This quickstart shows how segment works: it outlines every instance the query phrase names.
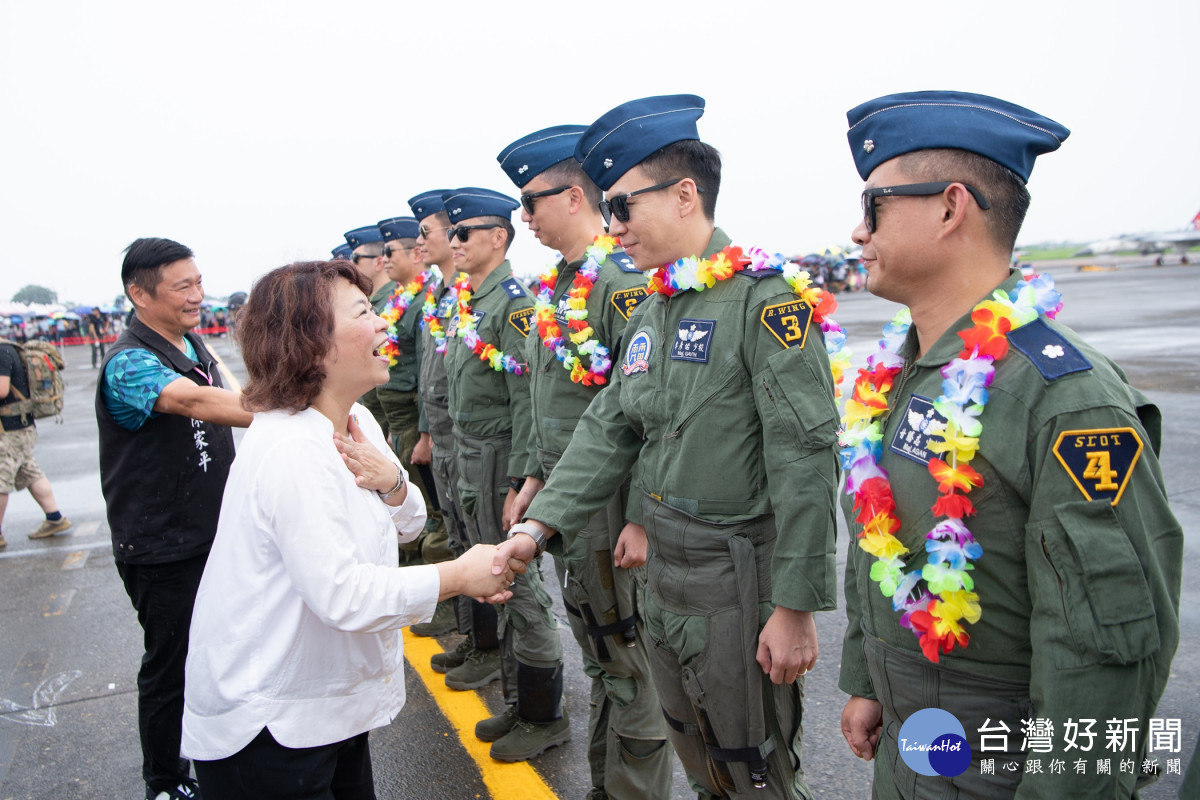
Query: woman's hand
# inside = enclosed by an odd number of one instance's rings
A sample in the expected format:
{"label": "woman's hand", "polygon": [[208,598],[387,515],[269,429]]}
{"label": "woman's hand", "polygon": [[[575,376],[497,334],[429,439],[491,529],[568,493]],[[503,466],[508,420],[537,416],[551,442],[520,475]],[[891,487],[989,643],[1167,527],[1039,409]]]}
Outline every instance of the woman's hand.
{"label": "woman's hand", "polygon": [[477,544],[454,561],[437,563],[441,584],[439,601],[457,595],[464,595],[483,601],[494,603],[504,602],[511,598],[512,592],[508,589],[516,577],[512,568],[505,568],[494,574],[493,567],[496,545]]}
{"label": "woman's hand", "polygon": [[[394,461],[378,451],[367,439],[352,414],[348,424],[349,438],[335,432],[334,437],[335,446],[342,457],[344,464],[355,477],[356,485],[382,493],[388,492],[395,487],[397,480],[397,468]],[[398,503],[403,501],[407,491],[407,484],[390,499]]]}

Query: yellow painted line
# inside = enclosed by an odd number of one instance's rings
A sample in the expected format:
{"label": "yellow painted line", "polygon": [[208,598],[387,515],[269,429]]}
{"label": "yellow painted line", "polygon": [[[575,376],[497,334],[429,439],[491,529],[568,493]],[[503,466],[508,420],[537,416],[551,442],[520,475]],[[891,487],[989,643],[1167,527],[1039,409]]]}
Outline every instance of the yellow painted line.
{"label": "yellow painted line", "polygon": [[477,766],[491,800],[558,800],[558,796],[544,781],[535,769],[526,762],[508,763],[492,760],[489,754],[490,744],[474,738],[474,725],[492,714],[475,691],[453,691],[445,686],[443,675],[433,671],[429,665],[432,655],[443,652],[437,641],[429,637],[418,637],[405,628],[403,632],[406,659],[411,669],[418,674],[446,718],[457,731],[462,744]]}
{"label": "yellow painted line", "polygon": [[242,392],[240,384],[218,354],[214,351],[210,350],[218,365],[227,387],[239,394]]}

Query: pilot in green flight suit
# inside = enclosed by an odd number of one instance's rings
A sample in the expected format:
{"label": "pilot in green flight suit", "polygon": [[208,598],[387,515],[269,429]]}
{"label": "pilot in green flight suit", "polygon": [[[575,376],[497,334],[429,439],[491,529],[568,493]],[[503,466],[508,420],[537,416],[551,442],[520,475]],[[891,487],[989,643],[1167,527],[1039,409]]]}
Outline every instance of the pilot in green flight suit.
{"label": "pilot in green flight suit", "polygon": [[[442,199],[451,227],[448,231],[455,267],[469,277],[470,285],[459,290],[456,312],[446,333],[445,363],[449,381],[449,409],[453,424],[459,471],[459,493],[467,531],[473,543],[497,544],[504,538],[504,509],[517,495],[516,485],[528,477],[541,478],[532,446],[529,383],[523,352],[533,315],[533,303],[524,287],[514,278],[506,254],[514,233],[509,214],[520,204],[505,195],[486,189],[468,187],[444,193]],[[570,726],[562,707],[562,651],[557,628],[537,565],[516,579],[512,598],[504,604],[500,619],[501,667],[505,701],[511,707],[476,729],[481,738],[492,742],[491,757],[505,761],[524,761],[570,739]],[[470,666],[466,664],[447,673],[447,685],[454,687],[456,672]]]}
{"label": "pilot in green flight suit", "polygon": [[[545,475],[549,476],[570,442],[579,419],[610,378],[612,355],[622,353],[627,317],[647,295],[645,277],[611,237],[606,237],[598,205],[602,194],[573,158],[575,145],[586,126],[563,125],[534,132],[505,147],[496,159],[522,193],[523,219],[543,244],[563,255],[553,269],[540,279],[533,328],[524,348],[530,371],[533,429],[539,463]],[[587,800],[663,797],[671,795],[672,752],[649,668],[647,636],[638,606],[645,581],[645,532],[639,525],[625,526],[629,492],[627,483],[577,531],[565,531],[551,546],[571,629],[580,647],[585,673],[591,680],[588,754],[593,786]],[[542,482],[528,479],[509,517],[518,520]]]}
{"label": "pilot in green flight suit", "polygon": [[[1030,199],[1025,184],[1037,155],[1055,150],[1070,132],[1052,120],[996,98],[956,92],[914,92],[878,98],[849,111],[849,138],[858,171],[866,183],[863,222],[855,229],[872,293],[907,306],[912,314],[889,325],[872,375],[861,374],[847,409],[847,495],[843,504],[851,531],[845,587],[848,620],[839,685],[849,694],[842,725],[854,753],[875,760],[875,795],[881,798],[1068,798],[1131,797],[1139,779],[1149,723],[1165,685],[1177,641],[1182,533],[1168,506],[1157,456],[1161,436],[1159,412],[1110,361],[1052,318],[1059,297],[1045,277],[1025,283],[1008,258]],[[962,725],[970,751],[958,765],[919,773],[900,749],[904,721],[928,707],[950,712]],[[877,408],[879,438],[861,437],[867,407]],[[1107,746],[1111,725],[1137,729],[1114,751]],[[1121,759],[1132,759],[1139,774],[1117,768]],[[1095,762],[1107,756],[1114,764],[1106,775]]]}
{"label": "pilot in green flight suit", "polygon": [[617,490],[636,461],[636,492],[649,543],[645,617],[654,679],[672,741],[693,787],[703,797],[793,798],[810,796],[800,761],[802,677],[817,661],[817,640],[811,612],[835,607],[836,413],[830,367],[815,309],[801,299],[777,269],[742,269],[748,260],[712,222],[720,178],[720,157],[714,149],[698,140],[695,123],[704,110],[701,97],[682,95],[635,100],[607,112],[582,135],[575,152],[585,171],[607,194],[602,209],[635,265],[651,274],[652,296],[641,302],[628,323],[623,354],[614,359],[612,386],[594,399],[552,475],[497,555],[524,561],[556,530],[575,531]]}

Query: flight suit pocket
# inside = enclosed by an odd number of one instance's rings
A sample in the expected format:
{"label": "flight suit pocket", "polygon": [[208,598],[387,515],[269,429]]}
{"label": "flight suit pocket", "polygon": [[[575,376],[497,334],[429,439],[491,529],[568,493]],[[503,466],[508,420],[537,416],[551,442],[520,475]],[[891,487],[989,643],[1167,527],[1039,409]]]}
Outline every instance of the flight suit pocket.
{"label": "flight suit pocket", "polygon": [[1109,502],[1097,500],[1069,502],[1055,506],[1055,519],[1041,525],[1041,539],[1044,551],[1058,577],[1066,619],[1085,663],[1132,664],[1156,652],[1160,644],[1156,618],[1148,584],[1139,559]]}
{"label": "flight suit pocket", "polygon": [[812,359],[806,358],[800,349],[788,349],[775,354],[768,360],[768,369],[760,375],[761,386],[756,389],[766,393],[767,405],[772,409],[795,442],[808,450],[831,446],[836,442],[838,422],[831,377],[827,374],[819,375],[814,371]]}

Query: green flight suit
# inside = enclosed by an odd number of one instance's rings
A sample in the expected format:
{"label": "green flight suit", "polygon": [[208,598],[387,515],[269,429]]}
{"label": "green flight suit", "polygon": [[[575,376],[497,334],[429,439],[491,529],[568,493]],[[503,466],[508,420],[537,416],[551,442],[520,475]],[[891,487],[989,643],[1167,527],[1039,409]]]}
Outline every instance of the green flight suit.
{"label": "green flight suit", "polygon": [[[375,389],[370,389],[357,401],[369,410],[386,436],[389,431],[387,417],[382,405],[379,400]],[[375,314],[380,314],[384,309],[387,301],[395,289],[397,284],[393,281],[389,281],[370,296],[369,301]]]}
{"label": "green flight suit", "polygon": [[[431,436],[431,472],[451,550],[454,555],[461,555],[471,546],[465,528],[458,492],[458,467],[454,444],[453,424],[449,412],[448,383],[443,346],[440,351],[428,324],[422,323],[420,351],[421,357],[418,384],[418,431]],[[473,633],[473,617],[477,612],[485,618],[484,623],[490,629],[477,644],[484,649],[496,648],[494,613],[467,598],[455,599],[459,633],[471,634],[473,643],[477,642]],[[440,285],[432,290],[433,312],[443,332],[447,330],[455,310],[454,295],[443,279]],[[423,314],[428,290],[420,298]]]}
{"label": "green flight suit", "polygon": [[[576,531],[616,492],[635,462],[650,552],[647,568],[646,620],[653,676],[676,750],[694,788],[704,796],[791,798],[809,795],[800,762],[802,678],[791,685],[773,685],[755,661],[758,634],[776,606],[812,611],[835,607],[835,495],[838,473],[835,451],[837,420],[829,363],[819,326],[778,272],[740,273],[702,292],[686,291],[669,299],[657,294],[640,303],[626,328],[624,357],[614,359],[612,386],[598,395],[582,418],[570,445],[526,515],[561,531]],[[715,254],[731,241],[717,228],[703,256]],[[779,328],[778,319],[787,310],[793,328]]]}
{"label": "green flight suit", "polygon": [[[389,382],[376,388],[376,397],[386,416],[393,450],[410,476],[410,482],[420,490],[425,499],[427,518],[425,531],[415,540],[400,546],[401,563],[435,563],[453,558],[441,512],[435,502],[434,487],[425,477],[432,474],[425,465],[412,465],[411,456],[419,438],[420,399],[417,389],[421,364],[421,333],[419,328],[423,312],[424,291],[420,291],[412,300],[395,325],[396,342],[399,352],[396,363],[389,368]],[[393,293],[403,288],[393,283]]]}
{"label": "green flight suit", "polygon": [[[1063,325],[1051,321],[1031,323],[1010,334],[1008,355],[996,364],[977,454],[970,463],[984,481],[968,495],[977,512],[965,521],[984,551],[971,573],[982,611],[979,622],[966,625],[970,644],[941,656],[938,666],[926,660],[913,633],[899,624],[899,615],[869,576],[873,558],[850,539],[845,588],[849,623],[844,642],[840,686],[846,693],[880,700],[884,727],[875,760],[875,790],[880,797],[1082,798],[1132,796],[1136,775],[1120,773],[1115,761],[1139,757],[1177,645],[1182,533],[1167,504],[1157,456],[1161,419],[1157,408],[1128,384],[1120,369]],[[931,509],[939,493],[927,468],[929,419],[939,419],[927,404],[941,395],[941,369],[962,351],[959,332],[971,328],[970,313],[954,324],[925,354],[916,359],[916,329],[911,329],[905,346],[906,364],[889,396],[880,465],[888,472],[902,528],[896,535],[909,550],[907,571],[926,564],[925,534],[935,525]],[[915,711],[935,705],[957,716],[974,756],[965,773],[953,778],[917,776],[898,755],[898,727]],[[1023,721],[1040,718],[1053,724],[1052,749],[1021,753]],[[1105,748],[1107,720],[1135,719],[1139,732],[1134,747],[1113,753]],[[1095,746],[1088,753],[1066,747],[1066,722],[1094,719]],[[842,501],[851,532],[859,533],[849,495]],[[1112,775],[1097,774],[1097,757],[1112,757]],[[1089,761],[1086,774],[1076,774],[1072,764],[1080,757]],[[984,774],[979,759],[995,759],[995,774]],[[1000,287],[1007,293],[1021,278],[1015,271]],[[1053,759],[1066,760],[1065,774],[1049,769]],[[1103,487],[1110,481],[1124,487],[1119,496]],[[986,727],[990,751],[984,751],[980,727]],[[1127,462],[1140,442],[1140,452],[1131,470]],[[1026,762],[1037,758],[1041,772]]]}
{"label": "green flight suit", "polygon": [[[645,629],[637,604],[645,579],[645,568],[620,569],[613,566],[613,551],[625,522],[628,490],[624,487],[578,531],[567,531],[549,541],[571,628],[581,650],[585,673],[592,680],[589,726],[589,760],[593,787],[605,789],[610,799],[668,797],[671,791],[672,751],[666,744],[667,732],[650,674]],[[571,373],[533,330],[525,347],[530,373],[534,437],[539,462],[545,474],[549,476],[569,444],[580,417],[603,386],[588,386],[571,381]],[[598,342],[608,348],[614,361],[623,353],[624,334],[629,315],[646,296],[647,279],[619,249],[602,263],[586,302],[587,320]],[[557,282],[550,298],[568,350],[586,366],[591,361],[570,342],[565,299],[585,259],[572,262],[559,261]]]}
{"label": "green flight suit", "polygon": [[[501,523],[504,502],[510,487],[510,479],[542,475],[532,447],[529,375],[496,370],[476,355],[458,334],[460,320],[457,311],[448,326],[445,365],[449,380],[449,407],[459,468],[458,490],[468,536],[472,543],[499,544],[507,535]],[[502,673],[506,700],[518,703],[518,714],[527,719],[542,719],[542,709],[531,716],[520,713],[526,698],[517,696],[517,661],[538,669],[555,670],[561,663],[561,645],[538,565],[516,578],[513,597],[502,607],[500,630],[502,653]],[[507,259],[489,273],[478,287],[472,287],[470,306],[478,338],[521,362],[533,315],[533,302],[524,287],[513,276]]]}

